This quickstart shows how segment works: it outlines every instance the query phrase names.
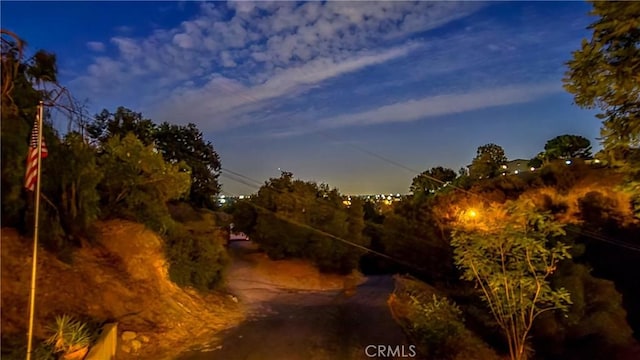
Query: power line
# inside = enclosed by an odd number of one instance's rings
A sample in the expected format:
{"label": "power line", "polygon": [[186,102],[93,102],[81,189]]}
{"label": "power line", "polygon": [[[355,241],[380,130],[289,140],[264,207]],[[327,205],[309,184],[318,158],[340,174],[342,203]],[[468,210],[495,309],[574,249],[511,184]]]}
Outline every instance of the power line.
{"label": "power line", "polygon": [[[350,241],[303,223],[287,218],[276,212],[254,203],[255,202],[249,202],[250,205],[256,208],[270,213],[279,219],[291,224],[314,232],[357,248],[364,251],[386,259],[392,261],[409,269],[411,269],[419,273],[423,273],[426,271],[404,261],[381,252],[372,249],[360,244]],[[232,177],[227,177],[230,179],[246,185],[248,184]],[[267,188],[271,190],[278,192],[278,189]],[[329,204],[322,204],[325,205]]]}
{"label": "power line", "polygon": [[[417,174],[431,180],[436,182],[442,185],[446,185],[472,196],[476,196],[482,199],[489,200],[479,194],[476,194],[454,184],[449,183],[437,178],[430,175],[425,172],[421,172],[405,165],[397,161],[388,158],[365,148],[352,143],[346,143],[342,142],[343,145],[346,145],[364,153],[378,159],[402,169],[409,171],[413,174]],[[318,134],[327,138],[335,140],[339,140],[323,131],[319,131]]]}
{"label": "power line", "polygon": [[[477,197],[490,203],[491,200],[480,194],[475,193],[451,183],[442,180],[432,176],[425,172],[421,172],[392,159],[386,157],[361,146],[351,143],[340,142],[341,143],[377,159],[395,166],[402,169],[426,178],[442,185],[446,185],[452,188],[468,195]],[[67,112],[90,120],[97,121],[96,117],[90,115],[86,112],[82,112],[75,109],[73,102],[73,98],[70,93],[65,87],[55,84],[58,88],[52,90],[51,94],[55,95],[54,99],[48,102],[47,105]],[[597,240],[605,242],[635,251],[640,251],[640,248],[618,240],[610,239],[600,234],[589,232],[583,229],[579,230],[567,228],[569,231]],[[257,184],[260,187],[262,182],[228,169],[222,168],[227,174],[221,173],[221,175],[251,188],[255,186],[242,180],[231,177],[233,175]],[[64,94],[72,106],[66,106],[56,102]],[[318,131],[319,135],[332,140],[340,140],[324,131]],[[247,94],[245,98],[252,101],[259,101]],[[226,87],[224,91],[231,95],[235,95]],[[75,121],[83,130],[85,124]],[[301,111],[299,109],[296,113]]]}
{"label": "power line", "polygon": [[[375,152],[360,146],[350,143],[340,142],[343,144],[351,147],[373,157],[413,173],[424,177],[442,185],[445,185],[469,195],[477,197],[491,204],[491,200],[480,194],[478,194],[463,188],[434,177],[424,172],[420,172],[397,161],[390,159]],[[588,233],[584,231],[579,231],[574,229],[568,228],[569,231],[591,238],[636,251],[640,251],[640,248],[637,248],[627,243],[617,240],[606,238],[600,234],[592,233]],[[325,132],[319,132],[320,135],[333,140],[340,140],[329,135]]]}

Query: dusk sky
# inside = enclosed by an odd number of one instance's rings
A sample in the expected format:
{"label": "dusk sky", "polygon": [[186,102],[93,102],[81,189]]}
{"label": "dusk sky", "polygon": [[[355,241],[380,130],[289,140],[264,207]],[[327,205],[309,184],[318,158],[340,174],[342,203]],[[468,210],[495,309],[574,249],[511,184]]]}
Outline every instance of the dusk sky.
{"label": "dusk sky", "polygon": [[[594,117],[595,111],[583,110],[572,104],[572,97],[561,88],[566,62],[588,34],[590,4],[582,2],[244,2],[1,2],[2,28],[11,30],[28,42],[28,54],[41,48],[58,54],[59,80],[77,99],[88,99],[91,113],[123,106],[142,113],[156,122],[196,123],[220,155],[223,167],[260,181],[279,176],[278,168],[293,172],[296,177],[330,184],[346,194],[407,193],[414,173],[397,167],[358,149],[369,151],[419,171],[440,165],[457,169],[470,163],[478,146],[492,142],[501,145],[510,159],[532,157],[542,150],[547,139],[567,133],[588,137],[597,150],[600,121]],[[224,195],[252,194],[256,189],[222,177]]]}

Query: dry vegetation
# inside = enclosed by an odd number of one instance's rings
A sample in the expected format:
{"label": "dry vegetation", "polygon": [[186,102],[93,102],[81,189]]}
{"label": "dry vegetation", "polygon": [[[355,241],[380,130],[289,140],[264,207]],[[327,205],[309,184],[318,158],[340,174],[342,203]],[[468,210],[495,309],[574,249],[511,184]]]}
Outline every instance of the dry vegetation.
{"label": "dry vegetation", "polygon": [[[103,322],[118,321],[120,331],[130,330],[151,338],[149,346],[143,346],[136,358],[159,359],[168,359],[196,343],[204,343],[212,340],[214,333],[235,325],[243,319],[242,311],[229,297],[221,293],[202,294],[188,288],[184,290],[169,280],[161,239],[142,225],[124,221],[109,221],[98,225],[99,233],[97,246],[82,248],[73,253],[73,265],[62,262],[46,251],[40,251],[38,259],[38,281],[35,336],[40,340],[46,337],[46,327],[56,316],[64,313],[78,315],[94,321]],[[20,236],[12,229],[2,229],[2,325],[3,337],[12,334],[19,337],[26,333],[29,287],[31,264],[31,240]],[[125,359],[130,355],[119,352],[119,358]]]}

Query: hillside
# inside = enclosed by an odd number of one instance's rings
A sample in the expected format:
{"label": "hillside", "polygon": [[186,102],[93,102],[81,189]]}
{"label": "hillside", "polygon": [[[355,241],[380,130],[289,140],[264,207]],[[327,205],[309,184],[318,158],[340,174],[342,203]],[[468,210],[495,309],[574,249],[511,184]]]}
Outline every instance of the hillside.
{"label": "hillside", "polygon": [[[35,336],[39,339],[46,337],[46,327],[58,314],[72,314],[99,322],[118,321],[120,332],[131,331],[149,338],[149,342],[143,346],[134,358],[151,359],[168,359],[196,343],[210,341],[213,333],[235,325],[243,319],[241,308],[229,296],[219,293],[203,295],[189,289],[182,289],[169,280],[161,239],[142,225],[124,221],[110,221],[98,224],[98,244],[81,248],[73,253],[72,265],[62,262],[44,250],[39,251]],[[14,229],[2,228],[1,296],[3,349],[3,358],[8,345],[5,339],[10,337],[19,338],[26,334],[31,264],[31,239],[20,237]],[[125,359],[134,357],[119,350],[119,358]]]}

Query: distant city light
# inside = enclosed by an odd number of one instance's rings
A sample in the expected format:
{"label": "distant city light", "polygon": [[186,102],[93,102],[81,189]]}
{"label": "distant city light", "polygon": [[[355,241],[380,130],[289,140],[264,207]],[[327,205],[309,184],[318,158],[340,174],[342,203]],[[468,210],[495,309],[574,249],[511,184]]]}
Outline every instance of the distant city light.
{"label": "distant city light", "polygon": [[244,195],[240,195],[239,198],[239,199],[243,199],[246,197]]}
{"label": "distant city light", "polygon": [[530,169],[531,171],[535,171],[535,167],[531,167]]}
{"label": "distant city light", "polygon": [[517,174],[519,173],[519,170],[515,170],[514,173]]}
{"label": "distant city light", "polygon": [[566,160],[565,163],[567,165],[571,165],[572,161],[570,160]]}

